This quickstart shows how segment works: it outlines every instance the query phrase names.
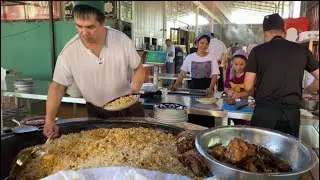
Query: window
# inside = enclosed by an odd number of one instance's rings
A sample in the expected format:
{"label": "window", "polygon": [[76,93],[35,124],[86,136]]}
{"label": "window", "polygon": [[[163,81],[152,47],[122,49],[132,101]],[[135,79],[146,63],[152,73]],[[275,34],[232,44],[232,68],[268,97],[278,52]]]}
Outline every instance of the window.
{"label": "window", "polygon": [[121,20],[127,21],[131,21],[132,19],[132,1],[120,1],[120,14]]}

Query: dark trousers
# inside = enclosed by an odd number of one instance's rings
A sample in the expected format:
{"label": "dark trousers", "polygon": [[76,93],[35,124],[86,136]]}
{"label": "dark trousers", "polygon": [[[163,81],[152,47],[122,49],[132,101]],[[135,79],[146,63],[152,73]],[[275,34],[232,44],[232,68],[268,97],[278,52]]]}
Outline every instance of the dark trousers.
{"label": "dark trousers", "polygon": [[218,91],[224,91],[224,87],[223,72],[223,67],[219,67],[220,75],[220,79],[219,77],[217,87]]}
{"label": "dark trousers", "polygon": [[[166,65],[166,73],[170,74],[174,74],[174,63],[167,62]],[[169,86],[170,86],[172,82],[173,81],[169,79],[169,80],[166,81],[166,85]]]}
{"label": "dark trousers", "polygon": [[88,115],[90,117],[94,117],[104,119],[120,117],[144,117],[144,110],[143,105],[139,102],[125,109],[118,111],[108,111],[103,108],[99,107],[96,106],[88,102],[86,104]]}
{"label": "dark trousers", "polygon": [[253,126],[261,127],[280,131],[289,134],[298,138],[299,136],[300,116],[300,112],[299,108],[291,106],[285,105],[277,105],[273,104],[265,105],[259,105],[257,104],[254,110],[250,125]]}
{"label": "dark trousers", "polygon": [[241,119],[230,119],[233,121],[234,125],[245,125],[249,126],[250,125],[250,121],[248,121]]}
{"label": "dark trousers", "polygon": [[188,122],[194,124],[206,127],[214,127],[215,125],[215,120],[213,116],[206,116],[200,115],[188,114]]}

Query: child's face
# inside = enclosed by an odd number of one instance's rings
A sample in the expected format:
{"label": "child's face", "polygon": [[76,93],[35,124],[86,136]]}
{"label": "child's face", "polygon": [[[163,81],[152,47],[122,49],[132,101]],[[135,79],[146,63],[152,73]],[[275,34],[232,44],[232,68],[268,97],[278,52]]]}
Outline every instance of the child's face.
{"label": "child's face", "polygon": [[232,62],[233,63],[234,71],[235,69],[236,73],[240,73],[244,72],[244,69],[246,64],[245,60],[240,57],[235,57]]}

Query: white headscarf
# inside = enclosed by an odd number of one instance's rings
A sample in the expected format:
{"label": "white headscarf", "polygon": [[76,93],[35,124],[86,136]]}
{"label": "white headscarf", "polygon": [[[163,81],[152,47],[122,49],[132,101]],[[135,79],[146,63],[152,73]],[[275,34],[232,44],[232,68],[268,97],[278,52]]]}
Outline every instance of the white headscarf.
{"label": "white headscarf", "polygon": [[[248,58],[247,54],[243,49],[239,49],[233,54],[232,58],[232,62],[235,56],[243,56],[245,56],[243,57]],[[233,66],[231,66],[230,71],[229,79],[231,80],[232,79],[235,77],[235,73],[236,74]],[[247,58],[245,61],[247,62]]]}

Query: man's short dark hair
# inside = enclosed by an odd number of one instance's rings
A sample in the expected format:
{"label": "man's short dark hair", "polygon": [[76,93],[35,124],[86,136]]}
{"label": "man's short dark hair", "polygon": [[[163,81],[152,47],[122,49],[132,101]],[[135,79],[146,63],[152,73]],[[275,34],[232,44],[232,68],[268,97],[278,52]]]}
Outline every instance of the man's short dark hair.
{"label": "man's short dark hair", "polygon": [[214,35],[214,33],[211,33],[212,38],[216,37]]}
{"label": "man's short dark hair", "polygon": [[237,42],[235,42],[236,47],[239,43]]}
{"label": "man's short dark hair", "polygon": [[170,39],[166,39],[165,42],[171,42],[171,40]]}
{"label": "man's short dark hair", "polygon": [[105,15],[103,14],[98,10],[89,6],[83,5],[77,5],[73,10],[73,16],[74,18],[85,19],[89,19],[87,18],[91,15],[95,15],[96,16],[96,20],[101,24],[105,19]]}

